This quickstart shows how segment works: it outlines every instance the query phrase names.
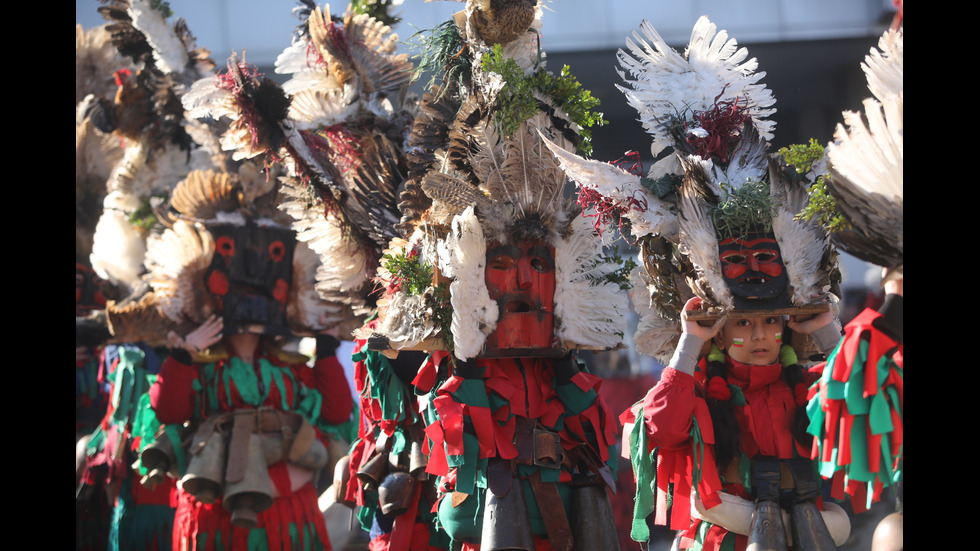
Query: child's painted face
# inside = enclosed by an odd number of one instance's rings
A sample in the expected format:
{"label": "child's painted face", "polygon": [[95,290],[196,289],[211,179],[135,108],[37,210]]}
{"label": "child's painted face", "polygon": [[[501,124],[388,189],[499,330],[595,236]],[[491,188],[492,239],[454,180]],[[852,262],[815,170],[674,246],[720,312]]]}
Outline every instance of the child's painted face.
{"label": "child's painted face", "polygon": [[716,338],[716,343],[720,348],[725,349],[730,357],[739,362],[750,365],[769,365],[777,361],[782,343],[782,335],[784,327],[783,319],[778,316],[741,316],[727,320]]}

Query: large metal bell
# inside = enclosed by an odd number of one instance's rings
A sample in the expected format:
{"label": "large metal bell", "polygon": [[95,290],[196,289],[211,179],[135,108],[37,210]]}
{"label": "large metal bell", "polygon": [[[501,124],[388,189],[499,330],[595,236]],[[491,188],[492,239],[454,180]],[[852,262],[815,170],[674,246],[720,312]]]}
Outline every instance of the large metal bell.
{"label": "large metal bell", "polygon": [[350,479],[350,455],[343,455],[337,462],[334,467],[332,488],[334,493],[334,498],[335,502],[340,503],[352,509],[356,507],[356,502],[345,498],[348,484]]}
{"label": "large metal bell", "polygon": [[187,472],[180,480],[182,489],[194,496],[197,501],[208,504],[214,503],[221,494],[224,486],[224,475],[226,463],[226,437],[215,422],[205,421],[196,433],[189,450],[190,459],[188,463]]}
{"label": "large metal bell", "polygon": [[410,473],[417,478],[424,479],[425,475],[425,471],[428,461],[428,457],[422,452],[422,444],[417,441],[413,441],[410,448],[409,469]]}
{"label": "large metal bell", "polygon": [[151,490],[164,481],[167,475],[177,478],[177,465],[174,445],[169,435],[165,432],[161,432],[151,444],[144,448],[140,454],[140,462],[147,471],[146,475],[142,477],[141,483]]}
{"label": "large metal bell", "polygon": [[748,540],[747,551],[787,551],[788,547],[786,532],[784,527],[781,507],[777,502],[769,500],[758,500],[755,505]]}
{"label": "large metal bell", "polygon": [[481,551],[534,551],[535,547],[522,486],[519,480],[514,480],[509,490],[499,497],[489,488],[486,493],[484,518],[481,537]]}
{"label": "large metal bell", "polygon": [[361,483],[364,491],[370,492],[377,491],[378,487],[385,477],[389,467],[389,459],[387,453],[378,453],[362,466],[362,468],[355,474]]}
{"label": "large metal bell", "polygon": [[224,507],[232,513],[231,521],[234,526],[245,528],[253,528],[257,522],[257,514],[273,506],[273,487],[269,474],[261,439],[254,433],[248,441],[246,467],[244,475],[240,481],[226,481],[223,503]]}
{"label": "large metal bell", "polygon": [[600,550],[619,551],[619,542],[609,497],[604,485],[590,485],[572,489],[571,510],[573,545],[574,551],[587,551]]}
{"label": "large metal bell", "polygon": [[388,474],[378,488],[378,502],[383,514],[391,516],[398,516],[409,510],[418,480],[407,472],[398,471]]}
{"label": "large metal bell", "polygon": [[814,502],[802,502],[794,505],[791,512],[791,519],[794,549],[798,551],[836,551],[837,547],[825,523],[821,514]]}

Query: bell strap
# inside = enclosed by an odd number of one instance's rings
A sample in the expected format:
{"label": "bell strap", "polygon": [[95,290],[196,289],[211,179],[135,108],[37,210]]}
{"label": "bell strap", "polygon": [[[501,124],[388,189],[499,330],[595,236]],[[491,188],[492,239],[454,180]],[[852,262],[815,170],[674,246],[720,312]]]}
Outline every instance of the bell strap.
{"label": "bell strap", "polygon": [[572,533],[558,489],[555,483],[548,483],[542,482],[539,470],[535,470],[528,479],[541,514],[550,542],[556,551],[572,551],[573,547]]}

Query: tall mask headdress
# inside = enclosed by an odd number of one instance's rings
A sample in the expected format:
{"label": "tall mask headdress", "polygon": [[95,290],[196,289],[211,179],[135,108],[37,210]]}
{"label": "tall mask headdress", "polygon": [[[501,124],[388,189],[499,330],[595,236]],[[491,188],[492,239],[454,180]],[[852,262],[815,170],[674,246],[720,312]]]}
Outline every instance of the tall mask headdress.
{"label": "tall mask headdress", "polygon": [[405,162],[402,147],[411,123],[413,106],[407,91],[412,69],[406,54],[397,53],[398,38],[385,23],[368,13],[372,5],[353,3],[343,17],[331,17],[329,7],[311,6],[300,14],[305,19],[293,43],[276,59],[277,72],[292,76],[282,87],[257,73],[254,68],[232,56],[227,71],[215,78],[196,82],[183,101],[194,117],[225,117],[233,122],[221,143],[238,158],[262,158],[285,165],[280,208],[290,215],[299,240],[307,244],[321,258],[316,290],[325,300],[348,303],[353,314],[361,316],[374,310],[372,277],[382,249],[396,232],[398,187],[404,179]]}
{"label": "tall mask headdress", "polygon": [[168,209],[160,209],[160,216],[170,228],[149,242],[147,260],[153,304],[171,323],[196,326],[213,314],[223,316],[226,333],[250,333],[308,335],[338,323],[343,308],[319,299],[314,289],[317,256],[296,240],[295,233],[289,226],[290,218],[278,210],[279,186],[274,170],[263,169],[250,162],[243,162],[234,173],[194,171],[174,189]]}
{"label": "tall mask headdress", "polygon": [[581,158],[556,147],[551,148],[586,200],[600,207],[599,220],[622,219],[639,244],[642,269],[634,272],[634,306],[642,316],[635,341],[639,351],[667,361],[680,335],[679,313],[687,298],[699,295],[714,315],[737,311],[787,313],[831,300],[835,275],[835,262],[827,234],[819,225],[794,218],[806,200],[805,178],[781,165],[767,150],[776,123],[770,120],[775,99],[762,82],[755,58],[703,16],[694,26],[688,47],[683,55],[670,48],[649,22],[644,21],[618,56],[625,85],[620,87],[653,140],[651,152],[656,160],[647,175],[634,174],[612,164]]}
{"label": "tall mask headdress", "polygon": [[592,114],[571,116],[572,107],[592,106],[588,93],[556,94],[550,84],[575,81],[565,70],[559,77],[545,71],[538,33],[541,10],[534,2],[508,2],[509,17],[488,18],[477,2],[469,2],[466,9],[433,33],[425,59],[434,59],[445,79],[424,95],[410,140],[408,180],[401,198],[403,239],[393,241],[378,276],[385,287],[385,297],[379,304],[384,319],[369,344],[383,349],[450,348],[457,358],[552,354],[568,348],[612,348],[620,345],[627,307],[625,297],[612,275],[621,267],[603,257],[601,241],[590,221],[581,217],[567,193],[566,176],[544,145],[542,135],[568,150],[582,144]]}

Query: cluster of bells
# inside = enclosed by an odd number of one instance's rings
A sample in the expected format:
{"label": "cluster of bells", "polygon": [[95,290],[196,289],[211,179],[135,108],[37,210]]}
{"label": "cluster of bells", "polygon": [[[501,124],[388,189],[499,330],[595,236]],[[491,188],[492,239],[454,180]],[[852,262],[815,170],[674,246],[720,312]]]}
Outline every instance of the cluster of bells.
{"label": "cluster of bells", "polygon": [[[375,455],[358,470],[356,475],[364,492],[377,492],[379,508],[384,515],[395,517],[407,512],[413,501],[417,490],[431,489],[431,485],[419,485],[428,476],[425,472],[428,459],[418,441],[413,441],[408,452],[407,462],[403,454],[390,453],[387,439],[381,438]],[[344,500],[342,494],[344,485],[336,483],[334,487],[339,501],[353,508],[354,503]],[[337,465],[337,470],[350,473],[345,463]]]}
{"label": "cluster of bells", "polygon": [[[427,459],[418,442],[412,442],[406,466],[399,455],[389,453],[382,442],[378,452],[355,474],[365,492],[377,492],[379,506],[383,514],[395,517],[406,512],[411,505],[420,482],[426,478],[425,470]],[[522,484],[515,480],[506,492],[499,494],[487,489],[481,537],[481,549],[489,551],[536,551]],[[571,526],[574,551],[618,548],[618,538],[607,491],[603,485],[587,484],[573,488],[571,496],[572,518],[576,520]],[[335,484],[336,500],[353,507],[354,503],[343,500],[341,484]],[[337,466],[337,477],[349,472],[345,457]],[[422,489],[432,489],[432,485],[422,485]]]}
{"label": "cluster of bells", "polygon": [[[253,528],[257,521],[257,514],[272,507],[275,495],[272,482],[268,473],[268,466],[287,459],[292,464],[312,470],[323,468],[328,462],[328,450],[319,440],[313,439],[308,448],[296,457],[291,456],[289,443],[296,431],[290,426],[277,431],[245,432],[244,453],[229,454],[229,447],[242,446],[232,442],[237,439],[234,428],[235,414],[215,416],[206,420],[198,427],[188,450],[190,456],[186,474],[179,479],[182,488],[202,503],[213,504],[220,498],[225,509],[231,512],[231,522],[236,527]],[[152,488],[167,476],[178,478],[176,457],[173,442],[167,434],[161,433],[154,442],[141,452],[140,460],[148,472],[140,482]],[[228,459],[233,456],[245,458],[244,465],[237,465]],[[243,415],[255,415],[250,411],[244,411]],[[190,431],[185,428],[183,436]]]}
{"label": "cluster of bells", "polygon": [[[801,551],[830,551],[838,549],[815,502],[819,494],[818,486],[809,461],[796,459],[782,460],[771,458],[757,458],[752,465],[752,484],[757,497],[749,533],[747,551],[786,551],[790,548],[783,517],[783,505],[790,510],[790,526],[793,539],[793,549]],[[794,482],[792,491],[781,490],[783,466],[788,469]]]}

